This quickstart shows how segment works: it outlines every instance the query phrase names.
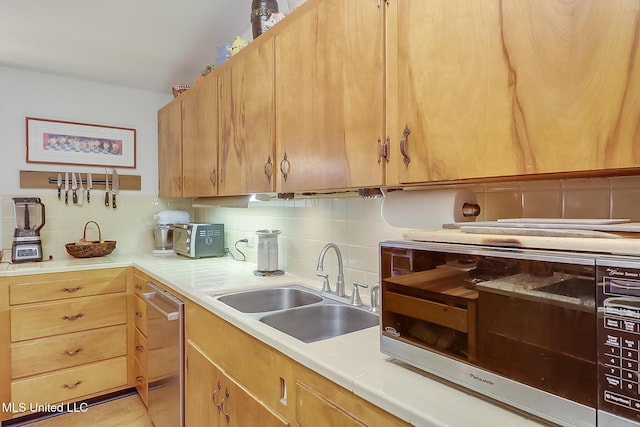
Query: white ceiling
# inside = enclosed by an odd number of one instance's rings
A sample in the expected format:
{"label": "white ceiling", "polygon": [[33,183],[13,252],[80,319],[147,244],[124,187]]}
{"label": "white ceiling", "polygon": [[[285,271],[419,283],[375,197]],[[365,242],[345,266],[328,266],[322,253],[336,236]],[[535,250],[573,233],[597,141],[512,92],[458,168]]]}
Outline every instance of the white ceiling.
{"label": "white ceiling", "polygon": [[[251,0],[15,0],[0,0],[0,66],[19,68],[156,92],[171,93],[171,85],[191,82],[207,65],[215,62],[217,44],[233,40],[237,35],[251,39],[250,22]],[[287,1],[279,0],[280,12],[288,12]]]}

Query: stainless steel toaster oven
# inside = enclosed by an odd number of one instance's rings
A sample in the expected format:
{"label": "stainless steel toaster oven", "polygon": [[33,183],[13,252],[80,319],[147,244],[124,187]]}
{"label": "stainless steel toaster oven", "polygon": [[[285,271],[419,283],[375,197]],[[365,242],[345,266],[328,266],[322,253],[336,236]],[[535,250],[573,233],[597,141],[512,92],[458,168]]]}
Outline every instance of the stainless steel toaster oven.
{"label": "stainless steel toaster oven", "polygon": [[640,258],[601,254],[457,244],[404,241],[389,241],[380,244],[381,306],[381,351],[437,376],[554,423],[567,426],[640,426],[639,346],[640,342]]}

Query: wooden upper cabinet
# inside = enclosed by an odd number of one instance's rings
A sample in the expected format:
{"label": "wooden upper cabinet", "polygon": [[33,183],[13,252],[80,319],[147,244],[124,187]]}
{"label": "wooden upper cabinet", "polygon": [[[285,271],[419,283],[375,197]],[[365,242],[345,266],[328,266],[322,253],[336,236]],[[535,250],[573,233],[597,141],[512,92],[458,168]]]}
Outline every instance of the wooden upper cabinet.
{"label": "wooden upper cabinet", "polygon": [[383,139],[383,87],[383,13],[377,2],[368,0],[325,0],[292,14],[288,26],[275,35],[276,105],[276,149],[277,191],[318,190],[381,185],[384,177],[384,162],[378,163],[377,147],[378,139]]}
{"label": "wooden upper cabinet", "polygon": [[182,110],[180,98],[174,100],[162,108],[157,112],[158,128],[158,173],[159,187],[158,194],[162,197],[182,197]]}
{"label": "wooden upper cabinet", "polygon": [[217,149],[218,116],[217,107],[217,75],[210,74],[179,97],[182,98],[182,153],[183,197],[217,196],[216,179],[216,171],[218,158]]}
{"label": "wooden upper cabinet", "polygon": [[274,144],[274,73],[273,40],[264,41],[258,39],[237,57],[231,66],[221,68],[218,77],[218,100],[220,121],[219,138],[219,195],[232,195],[275,191],[274,162],[275,151]]}
{"label": "wooden upper cabinet", "polygon": [[519,0],[502,3],[504,43],[513,103],[513,138],[526,173],[539,173],[635,167],[640,166],[640,46],[638,39],[640,32],[640,0],[559,0],[529,1]]}
{"label": "wooden upper cabinet", "polygon": [[[388,124],[393,146],[391,155],[395,172],[389,175],[391,180],[406,183],[563,172],[589,171],[640,166],[640,127],[640,45],[637,41],[640,2],[636,0],[516,0],[505,2],[494,0],[437,0],[426,2],[399,0],[390,4],[387,23],[389,45],[387,62],[389,85]],[[403,138],[406,125],[408,135]]]}

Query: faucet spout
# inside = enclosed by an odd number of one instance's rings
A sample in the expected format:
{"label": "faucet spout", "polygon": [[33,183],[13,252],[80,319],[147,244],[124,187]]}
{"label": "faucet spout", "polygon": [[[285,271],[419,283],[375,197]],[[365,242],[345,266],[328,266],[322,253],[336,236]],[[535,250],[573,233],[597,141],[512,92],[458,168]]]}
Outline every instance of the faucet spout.
{"label": "faucet spout", "polygon": [[331,248],[335,250],[338,262],[338,273],[336,281],[336,288],[335,293],[337,296],[344,297],[345,295],[344,275],[343,270],[343,262],[342,255],[340,251],[338,246],[334,243],[327,243],[322,249],[319,256],[317,266],[317,271],[322,273],[323,269],[324,258],[327,252]]}

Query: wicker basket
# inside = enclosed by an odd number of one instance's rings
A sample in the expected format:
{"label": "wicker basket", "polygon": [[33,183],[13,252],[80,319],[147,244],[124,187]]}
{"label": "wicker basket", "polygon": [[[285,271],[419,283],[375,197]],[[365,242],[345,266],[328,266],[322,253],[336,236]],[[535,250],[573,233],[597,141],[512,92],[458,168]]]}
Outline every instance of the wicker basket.
{"label": "wicker basket", "polygon": [[[69,255],[78,258],[99,257],[111,254],[116,245],[116,241],[103,241],[102,239],[101,230],[98,224],[94,221],[89,221],[85,224],[84,229],[83,237],[81,240],[82,243],[70,243],[64,244]],[[86,238],[87,226],[91,223],[95,224],[98,230],[98,241],[87,241]]]}

